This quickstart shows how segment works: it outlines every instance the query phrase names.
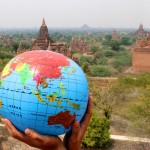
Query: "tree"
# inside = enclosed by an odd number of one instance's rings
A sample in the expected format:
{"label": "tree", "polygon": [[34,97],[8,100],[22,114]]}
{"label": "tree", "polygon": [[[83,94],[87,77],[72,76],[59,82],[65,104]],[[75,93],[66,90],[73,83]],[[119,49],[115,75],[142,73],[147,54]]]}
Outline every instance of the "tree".
{"label": "tree", "polygon": [[94,53],[94,61],[97,59],[101,58],[102,56],[103,58],[103,51],[98,51]]}
{"label": "tree", "polygon": [[91,47],[91,51],[94,53],[98,51],[99,49],[99,47],[95,45]]}
{"label": "tree", "polygon": [[84,73],[90,73],[89,64],[88,62],[84,62],[82,66],[82,71],[83,69]]}
{"label": "tree", "polygon": [[110,46],[112,50],[119,51],[120,47],[120,42],[118,41],[113,40],[110,42]]}
{"label": "tree", "polygon": [[106,50],[103,52],[106,57],[111,57],[115,55],[115,52],[112,50]]}
{"label": "tree", "polygon": [[111,41],[112,37],[112,35],[108,34],[109,35],[105,35],[105,41],[106,39],[109,43]]}
{"label": "tree", "polygon": [[80,57],[79,64],[82,66],[84,62],[89,62],[87,63],[92,64],[93,60],[94,59],[90,56],[83,56],[83,55]]}
{"label": "tree", "polygon": [[90,67],[91,72],[91,76],[95,77],[99,76],[97,77],[102,77],[111,76],[112,74],[111,69],[109,67],[98,65],[94,65]]}
{"label": "tree", "polygon": [[131,45],[133,43],[131,38],[129,37],[122,37],[121,42],[122,45]]}

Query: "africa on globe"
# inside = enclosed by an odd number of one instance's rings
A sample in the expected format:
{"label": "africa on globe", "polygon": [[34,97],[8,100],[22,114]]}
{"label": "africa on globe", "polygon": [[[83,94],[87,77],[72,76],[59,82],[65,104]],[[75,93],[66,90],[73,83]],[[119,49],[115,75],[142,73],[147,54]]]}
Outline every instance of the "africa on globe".
{"label": "africa on globe", "polygon": [[85,113],[88,101],[88,85],[87,80],[81,68],[72,60],[61,54],[50,51],[38,50],[34,51],[29,51],[21,54],[12,59],[5,67],[2,72],[1,76],[0,85],[0,114],[4,118],[8,118],[18,130],[24,132],[26,128],[30,128],[40,133],[40,134],[57,135],[63,134],[71,130],[71,126],[75,119],[76,120],[81,121]]}

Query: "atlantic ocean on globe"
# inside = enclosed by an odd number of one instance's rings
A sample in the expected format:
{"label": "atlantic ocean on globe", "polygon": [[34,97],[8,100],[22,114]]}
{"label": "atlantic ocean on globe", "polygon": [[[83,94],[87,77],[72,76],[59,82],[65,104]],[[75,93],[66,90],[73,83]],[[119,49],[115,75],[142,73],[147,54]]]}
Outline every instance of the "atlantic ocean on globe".
{"label": "atlantic ocean on globe", "polygon": [[0,89],[0,113],[3,118],[8,118],[18,130],[24,132],[26,128],[30,128],[40,133],[40,134],[57,135],[63,134],[71,130],[71,126],[74,120],[81,121],[85,113],[88,101],[88,85],[87,80],[81,68],[72,60],[61,54],[49,51],[29,51],[21,54],[12,59],[5,67],[2,72],[1,76]]}

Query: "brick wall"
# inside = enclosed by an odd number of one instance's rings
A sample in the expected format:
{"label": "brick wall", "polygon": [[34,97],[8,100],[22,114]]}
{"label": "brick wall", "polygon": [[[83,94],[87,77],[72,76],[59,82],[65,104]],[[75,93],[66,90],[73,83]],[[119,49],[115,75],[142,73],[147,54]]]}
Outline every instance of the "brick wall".
{"label": "brick wall", "polygon": [[144,48],[146,47],[142,48],[141,47],[139,48],[134,48],[132,51],[132,68],[133,72],[145,72],[150,71],[150,47]]}

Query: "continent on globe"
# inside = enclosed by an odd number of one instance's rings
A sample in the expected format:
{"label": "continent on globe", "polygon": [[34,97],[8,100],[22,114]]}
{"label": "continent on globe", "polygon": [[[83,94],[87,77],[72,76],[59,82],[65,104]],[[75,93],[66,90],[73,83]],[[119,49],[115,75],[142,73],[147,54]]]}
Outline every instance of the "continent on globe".
{"label": "continent on globe", "polygon": [[76,115],[75,113],[72,115],[70,115],[70,111],[66,110],[68,111],[58,113],[58,114],[54,116],[50,116],[48,119],[48,125],[51,125],[60,124],[66,128],[67,129],[70,127],[75,119]]}

